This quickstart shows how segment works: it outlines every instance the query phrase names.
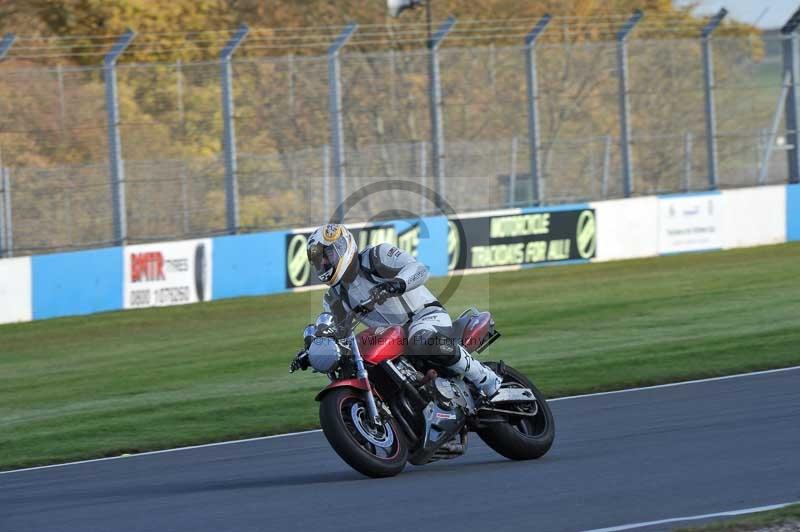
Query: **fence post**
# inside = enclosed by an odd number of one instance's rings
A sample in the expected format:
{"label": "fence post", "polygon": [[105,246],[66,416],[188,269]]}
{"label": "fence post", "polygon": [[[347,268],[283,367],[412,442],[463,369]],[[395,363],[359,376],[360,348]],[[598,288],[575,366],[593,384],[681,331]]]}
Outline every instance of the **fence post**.
{"label": "fence post", "polygon": [[4,167],[0,169],[0,189],[2,189],[2,197],[0,197],[0,204],[3,208],[0,211],[0,248],[0,256],[13,257],[13,223],[10,178],[8,168]]}
{"label": "fence post", "polygon": [[606,135],[604,138],[604,151],[601,187],[601,193],[603,198],[608,197],[608,188],[612,149],[612,139],[610,135]]}
{"label": "fence post", "polygon": [[231,60],[232,55],[247,35],[249,31],[249,27],[243,23],[237,30],[220,53],[223,126],[223,144],[225,168],[226,229],[228,233],[234,234],[238,231],[239,223],[239,209],[236,148],[234,116],[233,79]]}
{"label": "fence post", "polygon": [[330,211],[330,148],[327,144],[323,146],[323,176],[322,174],[323,181],[322,185],[323,193],[323,219],[326,223],[329,221]]}
{"label": "fence post", "polygon": [[528,189],[528,205],[537,205],[541,203],[544,196],[543,183],[541,179],[541,171],[539,159],[540,142],[539,133],[538,106],[538,84],[535,46],[538,38],[546,28],[552,18],[549,14],[545,14],[539,20],[535,26],[525,37],[525,51],[528,127],[529,153],[529,160],[531,180]]}
{"label": "fence post", "polygon": [[727,10],[723,7],[717,14],[713,16],[702,30],[701,36],[704,83],[706,141],[709,188],[714,189],[718,188],[717,155],[717,138],[714,96],[714,80],[712,52],[710,39],[713,32],[719,25],[727,14]]}
{"label": "fence post", "polygon": [[785,73],[791,72],[791,83],[785,104],[786,110],[786,118],[787,142],[791,147],[787,152],[789,183],[800,183],[800,151],[798,130],[800,113],[800,97],[798,93],[800,82],[800,37],[796,31],[800,21],[800,9],[798,9],[780,30],[784,36],[783,47],[783,68]]}
{"label": "fence post", "polygon": [[333,151],[333,168],[336,181],[336,207],[334,213],[334,222],[344,222],[344,205],[346,189],[344,136],[342,116],[342,101],[340,51],[356,31],[359,26],[354,23],[349,23],[329,48],[327,53],[328,63],[328,81],[331,147]]}
{"label": "fence post", "polygon": [[517,162],[518,138],[514,136],[511,143],[511,154],[509,178],[509,186],[508,201],[509,207],[514,207],[516,202],[516,179],[517,175],[516,172]]}
{"label": "fence post", "polygon": [[432,158],[433,176],[435,180],[435,187],[437,208],[442,209],[441,201],[446,197],[445,170],[445,144],[442,105],[442,96],[438,50],[441,43],[456,23],[456,18],[450,17],[442,23],[428,42],[429,56],[429,102],[432,132]]}
{"label": "fence post", "polygon": [[618,64],[620,123],[623,184],[623,192],[625,197],[630,197],[633,190],[633,165],[631,152],[629,106],[627,38],[634,27],[643,16],[642,11],[637,10],[626,22],[617,34],[617,56]]}
{"label": "fence post", "polygon": [[116,70],[116,63],[118,58],[130,44],[137,34],[129,29],[120,36],[104,59],[104,74],[106,105],[108,128],[109,166],[110,164],[113,225],[113,240],[117,246],[125,245],[127,238],[127,217],[125,195],[125,175],[122,157],[119,127],[120,123],[118,103],[118,94]]}
{"label": "fence post", "polygon": [[682,187],[684,192],[688,192],[691,189],[693,149],[693,136],[691,131],[686,131],[684,138],[684,163],[683,182]]}

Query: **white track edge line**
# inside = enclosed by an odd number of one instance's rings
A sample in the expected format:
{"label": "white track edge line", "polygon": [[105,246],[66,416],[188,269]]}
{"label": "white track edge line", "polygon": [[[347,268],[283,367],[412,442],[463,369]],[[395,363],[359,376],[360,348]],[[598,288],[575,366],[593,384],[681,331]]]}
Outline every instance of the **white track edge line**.
{"label": "white track edge line", "polygon": [[758,371],[731,375],[707,378],[656,385],[630,388],[625,389],[591,393],[571,396],[561,397],[548,400],[550,402],[608,395],[650,390],[702,383],[727,380],[755,376],[791,371],[800,370],[800,366],[789,367]]}
{"label": "white track edge line", "polygon": [[604,528],[595,529],[584,531],[587,532],[615,532],[664,524],[691,521],[721,517],[729,517],[749,514],[779,509],[795,504],[800,504],[800,501],[789,502],[757,507],[729,511],[700,515],[671,518],[653,521],[628,524]]}
{"label": "white track edge line", "polygon": [[[116,456],[32,467],[5,471],[0,471],[0,475],[83,464],[134,457],[145,456],[210,447],[259,441],[321,432],[321,428],[312,430],[226,441],[195,445]],[[789,367],[724,376],[642,387],[638,387],[612,391],[600,392],[549,399],[549,403],[560,401],[608,395],[641,391],[700,383],[734,379],[789,371],[800,370],[800,366]]]}

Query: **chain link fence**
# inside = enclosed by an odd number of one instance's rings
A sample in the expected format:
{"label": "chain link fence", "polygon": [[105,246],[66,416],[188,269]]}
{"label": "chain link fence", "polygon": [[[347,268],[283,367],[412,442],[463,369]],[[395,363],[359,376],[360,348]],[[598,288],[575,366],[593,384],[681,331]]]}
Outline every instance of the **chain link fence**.
{"label": "chain link fence", "polygon": [[[232,61],[238,216],[238,232],[316,225],[334,215],[339,190],[347,196],[357,190],[389,180],[411,181],[427,188],[436,188],[433,160],[428,50],[357,53],[344,50],[340,56],[343,150],[340,184],[334,162],[331,132],[329,58],[309,56],[253,57]],[[533,198],[524,48],[507,46],[445,47],[439,50],[444,138],[444,200],[457,212],[623,197],[621,150],[619,65],[616,42],[591,41],[574,43],[543,43],[536,46],[542,197]],[[84,67],[13,68],[0,69],[0,164],[7,179],[0,180],[0,242],[4,256],[115,244],[104,70]],[[227,233],[226,174],[220,62],[119,64],[117,67],[119,119],[128,243]],[[627,44],[633,195],[709,189],[702,55],[700,39],[630,40]],[[719,187],[736,187],[788,182],[786,129],[782,101],[786,96],[780,36],[718,37],[712,39]],[[435,213],[438,205],[413,191],[389,189],[370,196],[344,214],[347,222]]]}

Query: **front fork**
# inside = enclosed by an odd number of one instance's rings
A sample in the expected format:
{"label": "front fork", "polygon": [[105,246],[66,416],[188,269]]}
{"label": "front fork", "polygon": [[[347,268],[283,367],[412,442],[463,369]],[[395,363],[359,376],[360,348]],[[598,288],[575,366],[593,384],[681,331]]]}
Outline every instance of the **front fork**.
{"label": "front fork", "polygon": [[367,409],[371,422],[376,426],[382,425],[380,418],[368,374],[365,368],[364,362],[360,352],[357,340],[355,334],[350,334],[350,345],[354,358],[358,378],[362,381],[366,388],[365,393],[367,405]]}

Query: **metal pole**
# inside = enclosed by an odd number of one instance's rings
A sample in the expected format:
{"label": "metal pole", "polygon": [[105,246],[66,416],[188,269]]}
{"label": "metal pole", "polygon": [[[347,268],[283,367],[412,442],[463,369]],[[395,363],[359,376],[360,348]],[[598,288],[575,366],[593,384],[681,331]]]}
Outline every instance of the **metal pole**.
{"label": "metal pole", "polygon": [[176,62],[176,81],[177,103],[178,119],[182,133],[185,127],[184,120],[185,119],[183,77],[182,66],[182,62],[179,58]]}
{"label": "metal pole", "polygon": [[330,148],[327,144],[323,146],[323,181],[322,185],[323,193],[323,221],[327,223],[329,221],[330,211]]}
{"label": "metal pole", "polygon": [[693,136],[691,131],[686,131],[684,138],[684,162],[683,183],[682,187],[684,192],[688,192],[691,188],[692,172],[692,161],[693,157],[692,153],[693,149]]}
{"label": "metal pole", "polygon": [[4,209],[5,223],[5,248],[6,257],[12,257],[14,248],[13,241],[13,218],[11,193],[10,172],[8,168],[2,168],[2,181]]}
{"label": "metal pole", "polygon": [[59,106],[60,132],[63,137],[66,121],[66,110],[64,88],[64,78],[62,65],[59,63],[57,66],[57,80],[59,95]]}
{"label": "metal pole", "polygon": [[509,184],[508,201],[509,207],[514,207],[516,200],[516,174],[517,158],[518,140],[516,136],[512,138],[511,147],[511,156],[509,178]]}
{"label": "metal pole", "polygon": [[608,197],[608,188],[612,149],[612,139],[610,135],[604,137],[604,152],[602,176],[601,187],[601,193],[603,198]]}
{"label": "metal pole", "polygon": [[797,28],[800,23],[800,9],[796,9],[792,16],[780,30],[785,38],[783,42],[783,58],[784,72],[791,72],[791,86],[786,97],[786,131],[787,142],[791,147],[787,152],[789,183],[800,183],[800,151],[798,130],[800,115],[800,96],[799,92],[800,78],[800,38],[796,32]]}
{"label": "metal pole", "polygon": [[339,52],[356,31],[359,26],[354,23],[349,23],[330,46],[327,53],[328,59],[329,104],[331,145],[333,152],[333,168],[336,181],[336,207],[334,213],[334,221],[343,223],[344,213],[344,205],[346,189],[344,134],[342,115],[341,72]]}
{"label": "metal pole", "polygon": [[537,205],[541,203],[544,196],[544,192],[539,157],[540,145],[538,111],[538,86],[535,47],[538,38],[546,28],[552,18],[549,14],[545,14],[528,34],[525,39],[526,85],[527,90],[529,157],[531,180],[529,185],[528,198],[529,205]]}
{"label": "metal pole", "polygon": [[766,184],[767,173],[773,148],[775,144],[782,114],[783,116],[785,102],[791,99],[790,95],[792,83],[791,73],[785,70],[782,91],[778,101],[778,104],[774,113],[769,137],[766,144],[762,161],[759,171],[758,180],[759,185]]}
{"label": "metal pole", "polygon": [[108,128],[109,165],[110,165],[113,225],[113,240],[117,246],[125,245],[127,238],[127,225],[125,193],[125,176],[121,150],[121,144],[119,128],[120,123],[118,103],[118,95],[116,69],[116,63],[118,58],[130,44],[137,34],[129,29],[124,34],[120,36],[104,59],[104,72],[106,105]]}
{"label": "metal pole", "polygon": [[631,150],[631,130],[629,112],[628,65],[627,37],[644,14],[638,9],[626,22],[617,34],[616,38],[617,42],[618,75],[619,81],[619,96],[620,118],[622,167],[623,179],[623,192],[625,197],[630,197],[633,191],[633,166]]}
{"label": "metal pole", "polygon": [[714,83],[713,62],[711,46],[711,36],[713,32],[721,23],[727,13],[727,9],[723,8],[711,18],[706,26],[702,29],[701,34],[703,68],[704,80],[706,136],[709,188],[714,189],[718,188],[717,155],[717,137],[714,98]]}
{"label": "metal pole", "polygon": [[234,34],[220,53],[221,77],[222,109],[223,113],[223,144],[225,167],[226,225],[228,233],[234,234],[238,231],[239,223],[239,211],[236,146],[234,118],[233,77],[231,61],[231,57],[248,33],[250,29],[244,23]]}
{"label": "metal pole", "polygon": [[[426,143],[423,141],[419,143],[419,167],[420,183],[423,193],[427,183],[426,184],[427,165],[426,156],[427,152],[426,147]],[[420,194],[420,216],[426,211],[426,194]]]}
{"label": "metal pole", "polygon": [[450,17],[441,24],[429,42],[429,95],[430,101],[429,106],[430,110],[432,133],[432,162],[435,185],[437,208],[442,208],[441,201],[446,197],[445,170],[445,143],[442,104],[442,96],[438,50],[441,43],[456,23],[456,18]]}
{"label": "metal pole", "polygon": [[0,41],[0,60],[3,60],[16,40],[15,34],[11,33],[6,33]]}
{"label": "metal pole", "polygon": [[5,215],[6,206],[5,195],[5,183],[1,176],[4,172],[0,168],[0,259],[4,256],[6,245]]}

